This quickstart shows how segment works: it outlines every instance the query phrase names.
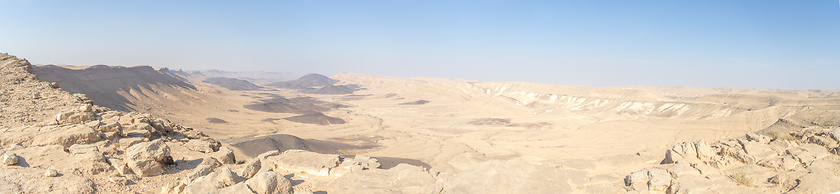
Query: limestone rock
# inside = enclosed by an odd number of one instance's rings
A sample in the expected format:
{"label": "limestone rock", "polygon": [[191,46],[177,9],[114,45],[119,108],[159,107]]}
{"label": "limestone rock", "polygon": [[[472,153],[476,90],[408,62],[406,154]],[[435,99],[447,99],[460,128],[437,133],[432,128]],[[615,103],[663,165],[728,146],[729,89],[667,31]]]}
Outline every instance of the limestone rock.
{"label": "limestone rock", "polygon": [[205,176],[200,177],[190,184],[185,187],[184,192],[185,194],[198,193],[207,193],[212,192],[218,189],[234,185],[241,181],[241,177],[239,177],[228,168],[223,168],[218,172],[212,172]]}
{"label": "limestone rock", "polygon": [[807,165],[814,161],[825,157],[829,155],[828,151],[823,147],[819,145],[813,144],[805,144],[798,147],[789,149],[785,152],[792,156],[804,165],[808,166]]}
{"label": "limestone rock", "polygon": [[240,174],[240,176],[244,177],[245,178],[250,178],[254,176],[260,169],[262,165],[261,162],[260,158],[255,158],[253,159],[247,163],[245,165]]}
{"label": "limestone rock", "polygon": [[380,167],[381,165],[376,158],[372,158],[367,156],[361,155],[356,155],[354,158],[354,160],[359,161],[365,169],[375,169]]}
{"label": "limestone rock", "polygon": [[212,167],[210,168],[215,168],[223,165],[216,159],[212,157],[205,157],[207,158],[202,158],[202,162],[198,165],[207,165]]}
{"label": "limestone rock", "polygon": [[121,133],[123,129],[123,128],[116,120],[110,119],[106,119],[108,120],[102,120],[99,125],[96,129],[103,132],[114,132]]}
{"label": "limestone rock", "polygon": [[834,128],[830,133],[830,136],[836,141],[840,141],[840,127],[836,127],[838,128]]}
{"label": "limestone rock", "polygon": [[704,141],[703,140],[699,140],[694,144],[697,153],[697,157],[701,160],[703,161],[707,161],[711,159],[715,154],[710,145]]}
{"label": "limestone rock", "polygon": [[245,184],[256,193],[265,194],[292,194],[293,192],[291,181],[287,178],[276,172],[263,172],[258,174],[257,174],[252,178],[246,181],[245,180]]}
{"label": "limestone rock", "polygon": [[647,183],[648,182],[648,178],[647,171],[645,170],[640,170],[642,171],[637,171],[630,174],[625,177],[624,181],[625,185],[633,190],[647,190],[646,182]]}
{"label": "limestone rock", "polygon": [[191,183],[200,177],[207,175],[211,172],[212,168],[212,166],[208,165],[199,165],[189,173],[185,179],[183,179],[185,184],[189,184]]}
{"label": "limestone rock", "polygon": [[249,186],[244,183],[238,183],[238,184],[220,189],[212,192],[210,193],[217,194],[256,194]]}
{"label": "limestone rock", "polygon": [[313,175],[324,176],[330,176],[330,170],[338,166],[340,162],[339,155],[327,154],[323,154],[301,150],[288,150],[279,155],[268,157],[266,160],[274,164],[275,168],[282,169],[293,172],[301,172]]}
{"label": "limestone rock", "polygon": [[148,139],[144,137],[132,137],[130,138],[121,138],[117,141],[118,143],[118,148],[123,149],[129,148],[130,147],[134,145],[139,143],[148,141]]}
{"label": "limestone rock", "polygon": [[234,152],[230,148],[224,147],[220,147],[218,151],[211,153],[211,156],[223,164],[231,164],[236,162]]}
{"label": "limestone rock", "polygon": [[18,163],[18,155],[14,153],[5,153],[3,157],[3,163],[8,166],[14,165]]}
{"label": "limestone rock", "polygon": [[58,174],[57,170],[56,170],[52,168],[51,168],[47,170],[46,171],[44,175],[47,177],[56,177]]}
{"label": "limestone rock", "polygon": [[768,145],[756,142],[748,141],[750,142],[741,142],[744,144],[742,144],[746,153],[750,155],[755,157],[758,160],[765,158],[774,157],[779,155],[772,149],[768,146]]}
{"label": "limestone rock", "polygon": [[172,182],[170,183],[169,183],[163,187],[161,193],[164,194],[178,194],[182,192],[186,186],[186,184],[182,183],[178,183]]}
{"label": "limestone rock", "polygon": [[[438,190],[434,192],[428,192],[428,189],[434,189],[436,178],[423,168],[405,164],[400,164],[387,170],[375,169],[347,173],[331,182],[325,190],[329,193],[387,193],[397,191],[404,193],[442,193]],[[521,165],[518,161],[510,162],[493,161],[476,167],[451,179],[451,190],[442,192],[461,193],[539,193],[538,189],[547,190],[553,190],[557,193],[568,192],[569,190],[558,189],[557,185],[562,185],[563,183],[544,185],[540,188],[530,188],[536,186],[531,184],[528,177],[553,178],[558,177],[544,177],[539,174],[543,171],[532,168],[537,166],[523,166],[519,168],[510,168],[504,171],[491,171],[496,166],[513,167]],[[515,180],[520,186],[512,187],[508,184]],[[497,176],[486,176],[489,174],[497,174]]]}
{"label": "limestone rock", "polygon": [[762,135],[760,135],[752,133],[748,133],[746,134],[747,140],[760,143],[766,143],[770,141],[770,138],[766,136]]}
{"label": "limestone rock", "polygon": [[55,130],[48,133],[43,133],[39,134],[33,138],[32,146],[55,145],[61,145],[65,147],[68,147],[74,144],[88,144],[100,140],[101,136],[93,129],[85,125],[73,125],[69,126],[63,126],[55,128],[49,130]]}
{"label": "limestone rock", "polygon": [[127,174],[132,171],[131,170],[128,166],[126,162],[121,159],[117,158],[106,158],[108,162],[119,174],[123,175]]}
{"label": "limestone rock", "polygon": [[196,151],[204,153],[210,153],[215,151],[212,145],[208,142],[196,139],[190,139],[184,146],[193,151]]}
{"label": "limestone rock", "polygon": [[679,162],[685,160],[683,156],[677,153],[675,152],[677,151],[672,150],[668,149],[670,150],[666,150],[665,157],[663,160],[663,163],[666,164],[670,164],[681,163]]}
{"label": "limestone rock", "polygon": [[81,124],[86,123],[95,119],[96,118],[94,114],[94,113],[89,112],[67,111],[68,112],[63,112],[56,115],[56,120],[57,120],[59,124]]}
{"label": "limestone rock", "polygon": [[649,169],[647,175],[648,173],[649,181],[647,182],[648,188],[649,190],[658,191],[665,191],[671,184],[672,178],[670,174],[665,170],[661,169]]}
{"label": "limestone rock", "polygon": [[68,148],[68,149],[71,154],[76,154],[95,153],[101,153],[96,145],[86,145],[78,144],[74,144]]}
{"label": "limestone rock", "polygon": [[140,176],[147,176],[161,173],[163,169],[162,168],[167,159],[171,160],[170,151],[169,147],[161,140],[154,140],[156,141],[139,143],[128,148],[125,152],[125,159],[129,168]]}

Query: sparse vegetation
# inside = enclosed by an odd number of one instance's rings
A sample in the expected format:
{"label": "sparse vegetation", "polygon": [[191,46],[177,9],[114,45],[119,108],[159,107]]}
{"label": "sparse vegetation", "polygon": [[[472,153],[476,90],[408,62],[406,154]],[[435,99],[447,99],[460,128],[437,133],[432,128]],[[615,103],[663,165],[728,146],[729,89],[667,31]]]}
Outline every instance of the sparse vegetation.
{"label": "sparse vegetation", "polygon": [[755,186],[750,176],[743,172],[736,172],[729,176],[737,184],[746,186],[751,187]]}
{"label": "sparse vegetation", "polygon": [[786,133],[780,132],[777,131],[770,134],[773,139],[776,140],[782,140],[795,141],[799,139],[791,135]]}

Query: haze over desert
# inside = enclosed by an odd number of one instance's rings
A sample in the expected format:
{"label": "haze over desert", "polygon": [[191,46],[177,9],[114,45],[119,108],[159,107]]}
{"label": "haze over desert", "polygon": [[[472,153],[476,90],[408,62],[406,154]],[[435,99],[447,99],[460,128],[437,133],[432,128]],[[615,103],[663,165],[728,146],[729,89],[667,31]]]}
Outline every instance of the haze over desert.
{"label": "haze over desert", "polygon": [[0,35],[0,161],[0,190],[4,193],[317,193],[840,193],[840,80],[834,75],[840,68],[840,30],[838,2],[628,2],[542,1],[508,2],[459,1],[389,2],[376,1],[276,2],[53,2],[0,0],[0,17],[11,18]]}

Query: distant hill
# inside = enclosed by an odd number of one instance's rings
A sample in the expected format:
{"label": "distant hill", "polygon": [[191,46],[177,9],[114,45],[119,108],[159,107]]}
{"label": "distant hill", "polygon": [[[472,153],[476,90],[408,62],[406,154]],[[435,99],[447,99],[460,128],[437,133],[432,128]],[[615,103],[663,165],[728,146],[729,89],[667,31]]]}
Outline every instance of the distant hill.
{"label": "distant hill", "polygon": [[257,90],[261,88],[263,87],[261,87],[252,83],[248,81],[234,78],[218,77],[212,77],[206,79],[202,82],[220,86],[231,90]]}
{"label": "distant hill", "polygon": [[326,116],[323,113],[317,112],[313,113],[312,113],[296,116],[284,118],[282,119],[288,120],[293,122],[313,124],[322,125],[341,124],[343,124],[346,122],[344,120],[339,118]]}
{"label": "distant hill", "polygon": [[268,84],[266,86],[272,86],[281,88],[296,89],[308,89],[317,87],[321,87],[334,84],[340,82],[337,80],[335,80],[323,75],[317,74],[308,74],[303,76],[298,79],[294,80],[279,82]]}
{"label": "distant hill", "polygon": [[148,66],[140,66],[128,67],[99,65],[91,66],[68,66],[46,65],[33,65],[34,72],[41,81],[56,82],[63,90],[73,93],[80,93],[85,94],[98,105],[108,107],[115,110],[128,111],[136,110],[132,107],[138,103],[133,99],[140,99],[152,102],[158,99],[193,99],[179,91],[196,91],[196,87],[164,68],[155,68]]}
{"label": "distant hill", "polygon": [[328,85],[319,89],[307,92],[307,93],[316,94],[351,94],[355,91],[359,90],[360,87],[357,85]]}
{"label": "distant hill", "polygon": [[217,70],[186,71],[182,70],[171,70],[171,72],[190,79],[193,80],[203,80],[208,78],[219,77],[235,78],[245,80],[258,85],[273,83],[291,80],[296,78],[300,76],[300,74],[293,73],[287,72],[267,72],[259,71],[237,72],[233,72]]}

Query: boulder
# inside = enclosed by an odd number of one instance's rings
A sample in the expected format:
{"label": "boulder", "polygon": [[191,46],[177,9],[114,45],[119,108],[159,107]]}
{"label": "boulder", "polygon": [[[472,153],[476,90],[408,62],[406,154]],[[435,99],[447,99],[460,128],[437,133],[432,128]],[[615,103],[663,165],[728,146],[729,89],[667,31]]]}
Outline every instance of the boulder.
{"label": "boulder", "polygon": [[647,174],[649,178],[649,181],[647,182],[648,190],[657,191],[662,191],[664,192],[671,184],[672,179],[671,175],[668,171],[661,169],[650,169]]}
{"label": "boulder", "polygon": [[114,132],[121,133],[123,129],[123,128],[118,121],[111,119],[106,119],[108,120],[104,120],[100,121],[99,125],[96,129],[103,132]]}
{"label": "boulder", "polygon": [[120,138],[117,142],[119,150],[120,149],[125,149],[139,143],[148,141],[148,139],[144,137],[132,137],[128,138]]}
{"label": "boulder", "polygon": [[57,120],[59,124],[83,124],[96,119],[95,114],[91,112],[65,111],[67,112],[58,113],[60,114],[56,115],[56,120]]}
{"label": "boulder", "polygon": [[259,158],[255,158],[253,159],[247,163],[245,165],[240,174],[240,176],[244,177],[245,178],[250,178],[254,176],[260,169],[262,165],[260,160]]}
{"label": "boulder", "polygon": [[68,147],[74,144],[87,144],[98,141],[102,138],[99,133],[93,129],[85,125],[72,125],[68,126],[61,126],[54,129],[50,132],[46,132],[36,135],[33,139],[32,146],[56,145],[61,145],[65,147]]}
{"label": "boulder", "polygon": [[625,177],[624,180],[625,186],[629,187],[632,190],[647,190],[647,188],[646,183],[647,183],[649,179],[648,180],[647,170],[640,170],[642,171],[637,171],[630,174]]}
{"label": "boulder", "polygon": [[205,153],[210,153],[215,151],[212,145],[208,142],[196,139],[192,139],[187,142],[187,143],[183,145],[190,150]]}
{"label": "boulder", "polygon": [[313,175],[324,176],[330,176],[330,169],[337,167],[340,163],[340,159],[339,155],[329,154],[323,154],[301,150],[288,150],[276,156],[269,157],[265,160],[274,164],[276,169],[281,169],[293,172],[301,172]]}
{"label": "boulder", "polygon": [[665,157],[662,162],[664,164],[673,164],[680,163],[686,159],[681,155],[677,153],[675,152],[677,151],[672,150],[668,149],[670,150],[666,150]]}
{"label": "boulder", "polygon": [[172,162],[166,160],[171,160],[170,151],[169,147],[161,140],[157,140],[150,142],[141,142],[126,149],[125,159],[129,168],[140,176],[147,176],[161,173],[164,163]]}
{"label": "boulder", "polygon": [[110,158],[106,158],[108,162],[119,174],[124,175],[125,175],[132,171],[131,170],[128,166],[126,162],[122,160],[123,159],[108,157]]}
{"label": "boulder", "polygon": [[234,152],[230,148],[224,147],[220,147],[218,151],[211,153],[211,156],[223,164],[231,164],[236,162]]}
{"label": "boulder", "polygon": [[244,182],[249,186],[250,189],[256,193],[263,194],[292,194],[293,192],[292,185],[290,180],[279,173],[275,172],[263,172],[258,174],[257,174],[252,178]]}
{"label": "boulder", "polygon": [[206,158],[202,158],[202,162],[198,165],[207,165],[212,167],[210,168],[215,168],[223,165],[216,159],[212,157],[204,157]]}
{"label": "boulder", "polygon": [[200,177],[207,175],[210,173],[213,167],[209,165],[199,165],[189,173],[188,173],[186,178],[184,179],[183,180],[185,184],[189,184],[191,183]]}
{"label": "boulder", "polygon": [[241,181],[241,177],[239,177],[228,168],[222,168],[217,172],[212,172],[205,176],[200,177],[184,188],[184,193],[187,194],[206,193],[213,192],[218,189],[234,185]]}

